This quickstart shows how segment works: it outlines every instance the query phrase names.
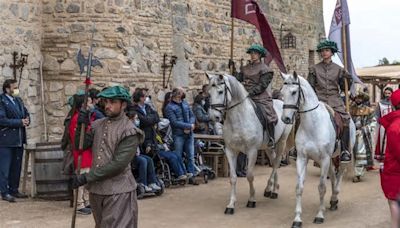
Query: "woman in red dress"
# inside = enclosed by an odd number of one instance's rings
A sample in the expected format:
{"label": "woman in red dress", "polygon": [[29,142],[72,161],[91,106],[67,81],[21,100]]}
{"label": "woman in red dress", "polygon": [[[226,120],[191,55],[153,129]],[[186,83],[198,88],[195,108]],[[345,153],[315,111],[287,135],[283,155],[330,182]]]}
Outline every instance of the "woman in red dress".
{"label": "woman in red dress", "polygon": [[400,195],[400,90],[396,90],[391,96],[390,99],[393,107],[395,111],[388,114],[379,119],[379,123],[386,129],[387,137],[387,144],[385,152],[384,164],[381,168],[381,184],[383,191],[385,195],[388,200],[391,213],[392,223],[392,227],[396,228],[400,227],[399,220],[399,214],[400,212],[399,207],[396,201]]}

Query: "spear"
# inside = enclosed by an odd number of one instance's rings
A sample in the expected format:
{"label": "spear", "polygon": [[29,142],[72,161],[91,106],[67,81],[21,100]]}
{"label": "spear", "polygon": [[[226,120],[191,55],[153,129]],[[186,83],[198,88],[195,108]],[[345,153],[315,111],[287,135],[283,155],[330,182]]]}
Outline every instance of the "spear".
{"label": "spear", "polygon": [[[93,41],[95,30],[95,23],[93,26],[91,40],[89,51],[88,59],[85,59],[81,53],[79,49],[77,57],[80,68],[81,75],[83,72],[84,67],[86,64],[87,68],[85,82],[85,88],[84,101],[82,107],[83,110],[87,110],[87,104],[89,93],[89,87],[91,83],[91,70],[92,66],[98,65],[102,67],[101,63],[95,59],[92,60],[93,54]],[[84,138],[86,126],[85,124],[81,124],[81,128],[79,142],[79,148],[77,169],[75,171],[76,175],[80,175],[81,163],[82,158],[81,151],[83,150]],[[74,189],[74,202],[73,213],[72,217],[71,228],[75,228],[76,220],[76,215],[78,195],[78,189]]]}

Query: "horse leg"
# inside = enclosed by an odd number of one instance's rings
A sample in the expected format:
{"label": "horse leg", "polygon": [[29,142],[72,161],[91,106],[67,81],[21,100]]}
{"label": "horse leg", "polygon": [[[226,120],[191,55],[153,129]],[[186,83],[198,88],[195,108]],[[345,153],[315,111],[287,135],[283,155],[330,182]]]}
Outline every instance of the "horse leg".
{"label": "horse leg", "polygon": [[324,221],[324,216],[325,208],[324,201],[324,197],[326,193],[326,179],[329,171],[330,163],[330,158],[331,157],[327,156],[323,159],[321,159],[321,161],[320,166],[321,164],[320,173],[320,182],[318,188],[320,196],[320,204],[318,212],[314,220],[314,223],[318,224],[322,224]]}
{"label": "horse leg", "polygon": [[330,201],[330,208],[328,208],[332,211],[337,210],[337,204],[338,202],[337,197],[338,193],[335,188],[337,179],[335,169],[335,167],[332,161],[330,161],[329,174],[331,183],[332,195]]}
{"label": "horse leg", "polygon": [[250,196],[247,205],[247,207],[251,208],[255,208],[256,206],[255,193],[254,182],[253,184],[254,179],[254,175],[253,173],[257,157],[257,150],[255,149],[251,149],[253,150],[248,150],[248,158],[247,175],[247,179],[249,183],[250,191]]}
{"label": "horse leg", "polygon": [[237,157],[237,153],[235,153],[228,148],[225,149],[225,150],[229,165],[230,169],[230,182],[231,186],[230,199],[229,203],[226,208],[225,210],[225,214],[234,214],[234,210],[236,199],[236,189],[237,177],[236,173]]}
{"label": "horse leg", "polygon": [[330,208],[331,211],[337,210],[338,206],[338,195],[340,192],[341,185],[343,178],[344,174],[348,164],[343,164],[342,162],[339,166],[339,169],[336,176],[337,179],[336,180],[334,188],[332,192],[332,195],[330,203],[331,207]]}
{"label": "horse leg", "polygon": [[274,152],[269,149],[268,148],[267,153],[268,157],[270,161],[272,164],[272,168],[273,168],[267,183],[267,185],[264,191],[264,197],[270,198],[272,194],[275,178],[274,178],[276,170],[275,161],[276,159],[272,157],[274,156],[273,154]]}
{"label": "horse leg", "polygon": [[292,225],[292,228],[297,228],[302,227],[302,223],[301,216],[302,211],[301,202],[304,185],[306,174],[308,159],[301,153],[299,153],[296,161],[297,175],[296,197],[296,201],[295,218]]}
{"label": "horse leg", "polygon": [[282,138],[277,145],[277,155],[273,169],[275,170],[274,180],[273,191],[272,189],[271,199],[277,199],[278,197],[279,184],[278,179],[278,168],[279,168],[281,163],[282,157],[284,150],[286,147],[286,140],[282,140]]}

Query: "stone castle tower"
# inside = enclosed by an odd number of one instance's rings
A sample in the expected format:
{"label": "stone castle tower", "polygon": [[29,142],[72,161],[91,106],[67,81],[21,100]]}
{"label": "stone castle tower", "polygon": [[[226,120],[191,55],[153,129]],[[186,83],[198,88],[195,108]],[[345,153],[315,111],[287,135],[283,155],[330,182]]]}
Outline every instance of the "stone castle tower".
{"label": "stone castle tower", "polygon": [[[159,105],[165,93],[175,86],[182,86],[191,91],[195,91],[207,82],[204,71],[228,71],[228,60],[230,56],[230,0],[95,0],[91,1],[77,0],[18,0],[10,1],[0,0],[0,83],[14,75],[11,65],[13,52],[28,54],[28,63],[22,68],[17,69],[17,79],[21,78],[21,95],[32,116],[32,124],[29,128],[29,142],[43,141],[46,131],[50,141],[59,140],[63,132],[63,121],[69,109],[66,103],[67,98],[83,87],[84,76],[80,76],[76,56],[78,50],[87,55],[91,37],[91,30],[94,23],[97,31],[94,35],[94,55],[103,63],[103,68],[93,68],[93,86],[97,88],[118,84],[129,86],[132,90],[136,87],[145,87],[150,89],[153,98]],[[285,63],[290,70],[296,70],[305,76],[309,66],[318,60],[315,48],[320,39],[324,37],[322,0],[260,0],[258,1],[272,28]],[[248,59],[245,53],[246,47],[253,43],[260,43],[260,38],[254,26],[235,20],[234,41],[234,57],[237,64],[243,59]],[[177,56],[177,62],[172,71],[172,77],[165,89],[162,68],[164,54],[168,65],[171,55]],[[275,77],[274,86],[279,87],[280,77]],[[189,99],[194,95],[189,92]],[[276,68],[273,62],[270,67]],[[169,68],[166,73],[168,78]]]}

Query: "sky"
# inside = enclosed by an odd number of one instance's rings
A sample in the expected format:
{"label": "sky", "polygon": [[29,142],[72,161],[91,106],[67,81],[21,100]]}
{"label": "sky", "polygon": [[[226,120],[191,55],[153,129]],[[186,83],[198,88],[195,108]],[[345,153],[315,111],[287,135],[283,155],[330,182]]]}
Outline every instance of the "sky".
{"label": "sky", "polygon": [[[347,0],[350,13],[350,27],[351,41],[352,57],[355,68],[358,68],[377,65],[380,59],[386,57],[390,63],[394,60],[400,61],[400,0],[381,0],[377,1],[373,0]],[[324,19],[326,34],[328,34],[335,6],[337,0],[323,0]],[[334,58],[335,62],[340,61],[338,58]]]}

